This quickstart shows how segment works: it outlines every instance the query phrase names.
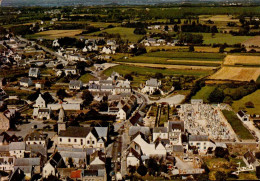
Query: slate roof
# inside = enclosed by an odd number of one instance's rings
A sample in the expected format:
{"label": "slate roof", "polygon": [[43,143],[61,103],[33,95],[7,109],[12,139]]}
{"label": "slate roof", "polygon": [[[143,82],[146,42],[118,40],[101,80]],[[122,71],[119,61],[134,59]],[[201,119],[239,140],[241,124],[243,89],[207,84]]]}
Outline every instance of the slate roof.
{"label": "slate roof", "polygon": [[68,130],[64,130],[60,131],[60,132],[59,136],[64,137],[86,137],[91,131],[93,135],[94,135],[97,139],[98,137],[96,130],[90,127],[70,127],[68,128],[66,129]]}
{"label": "slate roof", "polygon": [[189,141],[209,141],[209,139],[207,135],[189,135]]}
{"label": "slate roof", "polygon": [[25,141],[42,140],[46,140],[47,136],[47,134],[43,134],[37,131],[35,131],[31,133],[27,135],[26,134]]}
{"label": "slate roof", "polygon": [[139,132],[143,133],[143,134],[148,136],[151,135],[150,128],[148,127],[132,126],[129,128],[129,136],[132,136]]}
{"label": "slate roof", "polygon": [[15,161],[14,165],[16,166],[20,166],[18,167],[23,166],[39,166],[40,164],[40,158],[18,158],[16,159],[15,160]]}
{"label": "slate roof", "polygon": [[157,87],[158,85],[158,80],[153,78],[150,79],[146,81],[146,86]]}
{"label": "slate roof", "polygon": [[20,82],[25,83],[29,83],[30,80],[31,82],[31,79],[30,78],[22,77],[20,81]]}
{"label": "slate roof", "polygon": [[249,164],[253,164],[257,161],[256,158],[251,151],[249,151],[244,154],[244,158],[246,159]]}
{"label": "slate roof", "polygon": [[184,122],[182,121],[169,121],[169,131],[174,131],[172,130],[177,129],[181,130],[181,132],[184,132]]}
{"label": "slate roof", "polygon": [[244,112],[244,111],[240,110],[239,112],[238,110],[238,114],[241,118],[242,117],[246,115]]}
{"label": "slate roof", "polygon": [[10,152],[12,150],[25,150],[25,142],[12,142],[9,144],[9,148]]}
{"label": "slate roof", "polygon": [[107,137],[108,129],[107,127],[95,127],[95,129],[100,139],[102,137]]}
{"label": "slate roof", "polygon": [[71,80],[69,84],[70,86],[74,86],[79,87],[81,86],[82,82],[78,80]]}
{"label": "slate roof", "polygon": [[129,121],[130,121],[132,125],[136,125],[142,117],[138,112],[132,117],[131,118]]}
{"label": "slate roof", "polygon": [[168,131],[166,127],[157,127],[153,128],[153,133],[167,133]]}

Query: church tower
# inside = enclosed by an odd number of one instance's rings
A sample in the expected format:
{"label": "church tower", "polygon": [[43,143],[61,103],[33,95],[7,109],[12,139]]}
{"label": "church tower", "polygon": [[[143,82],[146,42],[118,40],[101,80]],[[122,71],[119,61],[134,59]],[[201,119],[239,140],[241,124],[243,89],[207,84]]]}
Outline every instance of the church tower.
{"label": "church tower", "polygon": [[62,106],[62,104],[59,112],[58,123],[58,134],[61,132],[59,131],[66,130],[65,114],[64,110]]}

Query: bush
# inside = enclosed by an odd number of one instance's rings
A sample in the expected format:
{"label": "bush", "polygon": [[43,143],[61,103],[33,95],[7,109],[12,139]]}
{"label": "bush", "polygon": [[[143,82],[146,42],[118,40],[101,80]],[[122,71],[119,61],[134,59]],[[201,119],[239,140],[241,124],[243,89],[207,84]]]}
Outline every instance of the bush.
{"label": "bush", "polygon": [[140,165],[137,170],[137,173],[142,176],[145,176],[147,173],[147,169],[144,165]]}

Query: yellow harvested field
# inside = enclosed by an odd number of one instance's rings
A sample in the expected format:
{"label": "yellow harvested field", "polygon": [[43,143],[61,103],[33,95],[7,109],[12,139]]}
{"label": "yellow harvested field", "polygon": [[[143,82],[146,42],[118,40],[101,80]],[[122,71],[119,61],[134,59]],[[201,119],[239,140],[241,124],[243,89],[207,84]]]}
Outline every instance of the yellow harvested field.
{"label": "yellow harvested field", "polygon": [[203,15],[199,16],[200,20],[205,21],[206,21],[210,19],[212,21],[217,22],[219,21],[224,22],[222,21],[229,22],[237,22],[238,24],[239,20],[239,19],[232,17],[234,16],[228,15],[212,15],[214,16],[208,15]]}
{"label": "yellow harvested field", "polygon": [[141,63],[124,63],[122,64],[134,65],[144,67],[160,68],[177,69],[194,70],[213,70],[217,68],[217,67],[200,66],[193,66],[187,65],[189,66],[183,65],[175,65],[161,64],[157,64]]}
{"label": "yellow harvested field", "polygon": [[229,55],[225,57],[224,61],[224,65],[238,65],[236,64],[245,65],[260,65],[260,56],[239,56],[233,55]]}
{"label": "yellow harvested field", "polygon": [[246,46],[247,47],[253,46],[258,47],[256,46],[260,47],[260,36],[255,36],[243,42],[242,44]]}
{"label": "yellow harvested field", "polygon": [[78,34],[82,33],[82,30],[78,29],[79,30],[52,30],[40,32],[34,35],[40,36],[47,37],[50,39],[54,39],[64,37],[74,37]]}
{"label": "yellow harvested field", "polygon": [[238,67],[222,67],[221,69],[211,76],[210,75],[209,79],[222,80],[240,81],[249,81],[253,80],[256,81],[260,74],[260,68],[239,67]]}
{"label": "yellow harvested field", "polygon": [[219,48],[217,46],[216,48],[210,47],[201,47],[197,46],[199,47],[193,47],[195,48],[195,52],[207,52],[212,53],[210,52],[217,53],[219,52]]}

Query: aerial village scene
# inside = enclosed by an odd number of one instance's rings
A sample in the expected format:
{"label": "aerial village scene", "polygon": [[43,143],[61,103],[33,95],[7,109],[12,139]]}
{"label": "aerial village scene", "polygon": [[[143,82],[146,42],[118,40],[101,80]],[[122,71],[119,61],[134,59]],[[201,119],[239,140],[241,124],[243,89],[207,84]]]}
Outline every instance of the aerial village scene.
{"label": "aerial village scene", "polygon": [[196,0],[185,1],[181,0],[138,0],[132,1],[120,0],[76,1],[60,0],[0,0],[0,181],[81,181],[192,180],[200,181],[215,180],[260,180],[260,26],[260,2],[256,0],[233,0],[229,1],[215,0],[202,1]]}

